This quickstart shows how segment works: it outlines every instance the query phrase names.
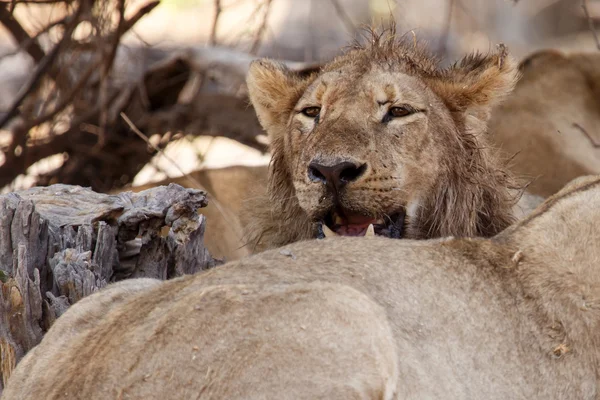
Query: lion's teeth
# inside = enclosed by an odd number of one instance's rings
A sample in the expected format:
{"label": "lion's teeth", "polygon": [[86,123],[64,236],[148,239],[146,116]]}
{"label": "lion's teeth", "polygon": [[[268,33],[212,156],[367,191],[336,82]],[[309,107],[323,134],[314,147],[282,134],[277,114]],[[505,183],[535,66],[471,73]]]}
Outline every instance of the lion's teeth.
{"label": "lion's teeth", "polygon": [[369,236],[375,236],[374,228],[373,224],[370,224],[368,227],[364,236],[366,237]]}
{"label": "lion's teeth", "polygon": [[323,224],[322,227],[325,237],[330,237],[339,236],[338,234],[333,231],[325,224]]}

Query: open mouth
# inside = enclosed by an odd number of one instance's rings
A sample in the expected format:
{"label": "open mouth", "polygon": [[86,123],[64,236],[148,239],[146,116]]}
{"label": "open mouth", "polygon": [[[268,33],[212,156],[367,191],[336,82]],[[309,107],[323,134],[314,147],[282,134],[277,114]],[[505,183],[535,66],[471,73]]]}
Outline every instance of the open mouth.
{"label": "open mouth", "polygon": [[354,213],[341,213],[334,210],[328,213],[323,220],[318,223],[318,238],[322,238],[336,236],[380,236],[398,239],[402,237],[403,233],[405,214],[404,210],[386,217],[376,218]]}

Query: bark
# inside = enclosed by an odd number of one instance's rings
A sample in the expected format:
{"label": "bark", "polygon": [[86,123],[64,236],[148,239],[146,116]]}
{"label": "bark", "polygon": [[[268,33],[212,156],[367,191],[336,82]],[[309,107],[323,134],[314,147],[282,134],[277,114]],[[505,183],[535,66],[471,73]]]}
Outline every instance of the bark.
{"label": "bark", "polygon": [[210,257],[203,244],[205,219],[196,211],[207,204],[206,193],[196,189],[187,189],[175,184],[153,188],[137,193],[127,192],[116,195],[98,194],[87,188],[60,184],[47,187],[36,187],[28,190],[0,196],[0,391],[21,357],[40,341],[55,319],[65,312],[70,305],[102,288],[111,282],[129,278],[145,277],[167,279],[204,270],[220,263]]}

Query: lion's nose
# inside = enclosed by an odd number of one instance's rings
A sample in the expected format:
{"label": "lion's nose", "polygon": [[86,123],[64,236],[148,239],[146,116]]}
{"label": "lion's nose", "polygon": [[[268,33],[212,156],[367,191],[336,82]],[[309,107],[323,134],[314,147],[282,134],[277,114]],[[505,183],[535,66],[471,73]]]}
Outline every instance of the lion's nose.
{"label": "lion's nose", "polygon": [[313,182],[321,182],[336,189],[340,189],[348,183],[357,180],[366,171],[367,165],[354,162],[344,161],[331,166],[327,165],[323,165],[314,161],[310,163],[308,170],[308,177]]}

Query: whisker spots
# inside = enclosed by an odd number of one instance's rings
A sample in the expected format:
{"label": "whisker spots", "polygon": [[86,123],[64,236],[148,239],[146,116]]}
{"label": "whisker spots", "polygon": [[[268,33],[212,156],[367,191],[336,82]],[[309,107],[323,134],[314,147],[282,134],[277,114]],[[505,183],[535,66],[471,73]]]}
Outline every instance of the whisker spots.
{"label": "whisker spots", "polygon": [[402,189],[396,188],[382,188],[364,187],[356,187],[351,190],[356,191],[367,191],[381,193],[385,193],[395,191],[396,189],[400,190]]}
{"label": "whisker spots", "polygon": [[365,183],[370,182],[378,182],[392,180],[397,178],[394,177],[388,176],[386,177],[371,177],[364,180]]}

